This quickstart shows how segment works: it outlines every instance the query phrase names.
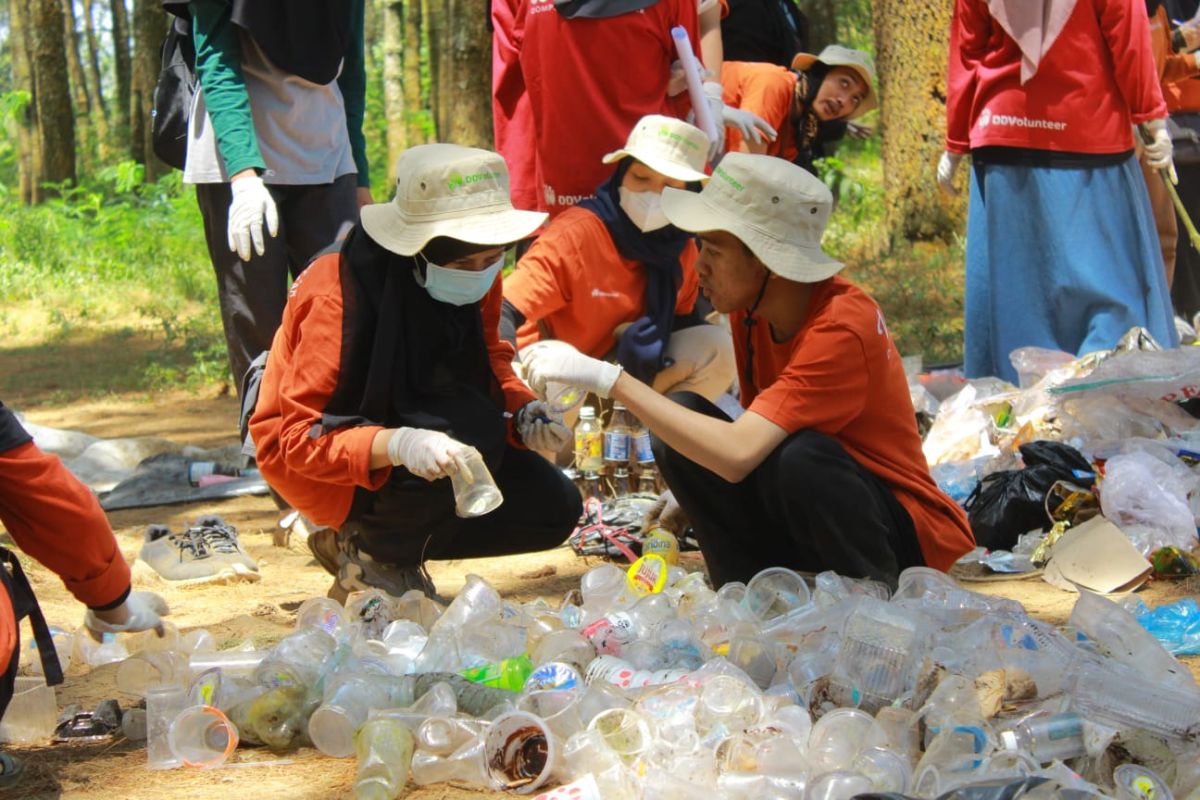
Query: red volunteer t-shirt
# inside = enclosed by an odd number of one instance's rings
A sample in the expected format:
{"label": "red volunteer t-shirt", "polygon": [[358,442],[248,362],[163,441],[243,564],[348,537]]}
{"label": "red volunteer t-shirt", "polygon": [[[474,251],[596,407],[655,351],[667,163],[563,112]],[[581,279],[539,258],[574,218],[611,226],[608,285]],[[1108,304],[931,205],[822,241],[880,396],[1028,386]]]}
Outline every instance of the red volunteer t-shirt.
{"label": "red volunteer t-shirt", "polygon": [[496,0],[490,4],[494,32],[493,41],[492,102],[496,151],[504,158],[510,174],[510,193],[514,207],[525,210],[537,210],[540,185],[537,177],[536,160],[536,145],[532,112],[519,60],[519,46],[522,36],[521,0]]}
{"label": "red volunteer t-shirt", "polygon": [[[518,346],[523,348],[541,339],[539,322],[544,324],[551,338],[565,341],[590,357],[603,358],[618,343],[612,332],[619,325],[637,320],[644,314],[645,269],[641,263],[621,256],[602,219],[586,209],[569,207],[551,223],[504,281],[504,296],[528,321],[518,330]],[[676,314],[683,315],[693,310],[698,291],[698,279],[694,266],[698,251],[690,240],[681,255],[682,278],[677,297]]]}
{"label": "red volunteer t-shirt", "polygon": [[[888,485],[911,517],[927,565],[944,571],[975,545],[964,510],[937,488],[924,458],[900,355],[891,338],[881,310],[865,292],[839,276],[815,285],[808,315],[802,329],[786,342],[775,342],[765,319],[752,326],[754,375],[748,375],[744,332],[734,336],[744,406],[792,433],[807,428],[835,437],[852,457]],[[733,331],[744,331],[745,312],[731,314]]]}
{"label": "red volunteer t-shirt", "polygon": [[671,65],[678,55],[669,29],[682,24],[699,58],[698,16],[696,0],[662,0],[643,10],[605,19],[563,18],[555,9],[552,0],[524,0],[520,62],[533,118],[541,185],[540,209],[554,215],[592,194],[612,169],[600,162],[604,155],[620,148],[638,120],[651,113],[685,118],[690,106],[686,91],[673,99],[666,95]]}

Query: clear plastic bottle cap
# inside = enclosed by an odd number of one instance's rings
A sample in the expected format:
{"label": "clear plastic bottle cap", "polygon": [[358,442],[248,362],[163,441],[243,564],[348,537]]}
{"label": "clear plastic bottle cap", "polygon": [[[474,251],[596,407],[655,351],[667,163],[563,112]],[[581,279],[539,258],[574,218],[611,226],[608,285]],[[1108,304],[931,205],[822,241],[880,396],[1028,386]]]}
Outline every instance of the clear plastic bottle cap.
{"label": "clear plastic bottle cap", "polygon": [[1001,731],[999,735],[1001,745],[1005,750],[1012,751],[1018,750],[1018,745],[1016,733],[1010,730]]}

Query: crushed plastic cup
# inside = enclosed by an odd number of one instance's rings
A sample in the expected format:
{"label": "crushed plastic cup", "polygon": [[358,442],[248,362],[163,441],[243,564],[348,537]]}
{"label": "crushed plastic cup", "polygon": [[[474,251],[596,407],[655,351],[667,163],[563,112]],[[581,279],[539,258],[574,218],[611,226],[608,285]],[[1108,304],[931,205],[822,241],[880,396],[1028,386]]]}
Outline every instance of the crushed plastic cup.
{"label": "crushed plastic cup", "polygon": [[489,513],[499,507],[503,501],[502,495],[485,463],[481,454],[473,448],[468,448],[465,459],[467,468],[460,469],[451,475],[451,479],[455,500],[456,515],[463,518],[479,517]]}
{"label": "crushed plastic cup", "polygon": [[510,711],[496,718],[489,727],[484,743],[484,758],[488,776],[500,788],[528,795],[543,785],[553,772],[558,755],[557,738],[543,719],[523,711]]}
{"label": "crushed plastic cup", "polygon": [[789,613],[808,604],[811,599],[811,592],[807,584],[801,576],[792,570],[780,567],[775,567],[762,570],[752,578],[746,585],[743,603],[757,619],[764,622]]}
{"label": "crushed plastic cup", "polygon": [[222,765],[235,750],[239,740],[237,728],[220,709],[210,706],[192,706],[183,710],[170,725],[168,735],[169,748],[174,757],[188,767],[214,768]]}
{"label": "crushed plastic cup", "polygon": [[601,736],[607,748],[617,755],[624,763],[631,763],[636,760],[651,746],[653,739],[650,728],[644,717],[631,709],[615,708],[602,712],[593,718],[588,726],[588,730],[598,732]]}
{"label": "crushed plastic cup", "polygon": [[181,766],[182,762],[172,751],[169,738],[171,725],[187,705],[188,690],[178,683],[148,687],[146,694],[147,764],[150,769],[169,769]]}
{"label": "crushed plastic cup", "polygon": [[518,710],[525,711],[542,719],[563,742],[570,736],[584,727],[580,715],[580,707],[581,692],[561,689],[534,690],[524,694],[517,701]]}
{"label": "crushed plastic cup", "polygon": [[0,723],[0,742],[16,744],[33,744],[49,738],[54,732],[57,715],[55,692],[42,677],[17,676],[15,680],[12,697]]}
{"label": "crushed plastic cup", "polygon": [[438,716],[440,717],[431,717],[420,723],[416,735],[417,743],[422,750],[438,756],[449,756],[473,739],[479,736],[483,726],[480,722],[459,717]]}

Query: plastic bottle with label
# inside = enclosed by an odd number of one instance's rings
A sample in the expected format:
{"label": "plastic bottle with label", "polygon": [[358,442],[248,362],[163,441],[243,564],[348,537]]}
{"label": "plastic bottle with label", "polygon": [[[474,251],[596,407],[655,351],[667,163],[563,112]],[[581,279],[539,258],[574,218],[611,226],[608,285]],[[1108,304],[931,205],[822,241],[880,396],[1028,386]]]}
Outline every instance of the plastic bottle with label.
{"label": "plastic bottle with label", "polygon": [[623,463],[615,468],[610,479],[611,489],[610,496],[614,499],[618,499],[626,497],[631,493],[631,482],[629,472]]}
{"label": "plastic bottle with label", "polygon": [[627,465],[630,459],[631,441],[631,431],[628,414],[623,404],[616,402],[613,407],[609,421],[603,432],[603,446],[602,451],[605,470],[609,475],[613,475],[617,467]]}
{"label": "plastic bottle with label", "polygon": [[643,469],[654,466],[655,460],[651,447],[651,438],[649,429],[633,414],[627,412],[630,430],[630,460]]}
{"label": "plastic bottle with label", "polygon": [[1040,763],[1048,763],[1054,760],[1065,760],[1084,755],[1086,751],[1083,733],[1083,717],[1073,713],[1063,713],[1050,716],[1032,718],[999,733],[1000,743],[1005,750],[1026,752]]}
{"label": "plastic bottle with label", "polygon": [[598,472],[604,468],[604,452],[600,425],[596,420],[596,410],[590,406],[585,406],[579,410],[579,421],[575,425],[575,469],[585,474],[592,472]]}
{"label": "plastic bottle with label", "polygon": [[660,489],[657,472],[652,464],[642,466],[639,474],[637,491],[642,494],[659,495]]}

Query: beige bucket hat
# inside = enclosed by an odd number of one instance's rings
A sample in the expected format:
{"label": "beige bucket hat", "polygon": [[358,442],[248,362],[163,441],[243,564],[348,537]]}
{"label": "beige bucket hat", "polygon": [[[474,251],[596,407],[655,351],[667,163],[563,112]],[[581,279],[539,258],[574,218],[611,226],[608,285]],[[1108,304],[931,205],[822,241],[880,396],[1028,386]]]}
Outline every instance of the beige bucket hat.
{"label": "beige bucket hat", "polygon": [[452,144],[438,143],[412,147],[401,154],[396,165],[396,193],[390,202],[367,205],[361,210],[361,223],[368,235],[387,250],[405,256],[416,255],[431,239],[444,236],[473,244],[500,245],[518,241],[534,233],[548,218],[546,213],[517,210],[512,205],[509,192],[509,174],[503,158],[494,152]]}
{"label": "beige bucket hat", "polygon": [[704,171],[710,142],[702,130],[679,119],[661,115],[647,115],[639,120],[629,135],[624,147],[604,156],[601,163],[610,164],[631,156],[658,172],[671,178],[687,182],[705,181],[709,177]]}
{"label": "beige bucket hat", "polygon": [[830,67],[845,67],[855,70],[866,85],[866,94],[857,108],[847,118],[851,119],[862,115],[876,107],[878,103],[875,87],[875,69],[871,56],[865,52],[834,44],[826,47],[817,55],[799,53],[793,58],[792,69],[802,71],[806,70],[818,61]]}
{"label": "beige bucket hat", "polygon": [[703,190],[697,193],[667,188],[662,193],[662,210],[673,225],[688,232],[724,231],[736,236],[774,273],[790,280],[809,283],[824,280],[842,269],[844,265],[826,254],[819,246],[832,209],[832,193],[821,181],[802,168],[785,160],[771,156],[732,152],[724,157]]}

